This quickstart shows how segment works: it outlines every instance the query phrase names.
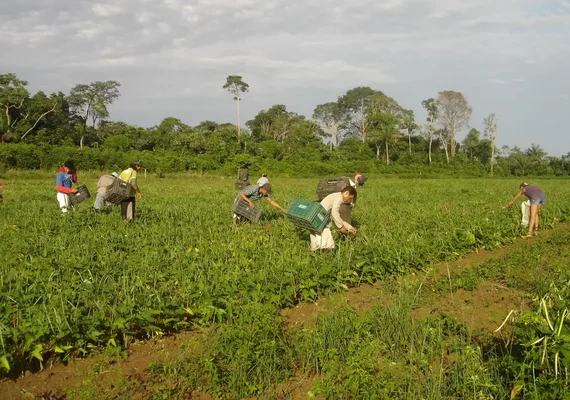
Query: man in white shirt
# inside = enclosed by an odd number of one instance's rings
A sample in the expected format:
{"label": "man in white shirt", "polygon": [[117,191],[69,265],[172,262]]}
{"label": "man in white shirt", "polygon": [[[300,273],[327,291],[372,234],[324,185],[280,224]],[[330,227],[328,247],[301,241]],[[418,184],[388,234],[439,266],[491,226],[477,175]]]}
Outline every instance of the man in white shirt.
{"label": "man in white shirt", "polygon": [[339,232],[344,233],[348,232],[352,234],[356,234],[356,229],[348,222],[342,219],[340,213],[340,209],[343,204],[350,203],[357,195],[355,188],[349,185],[347,186],[339,192],[330,194],[323,199],[320,203],[331,216],[331,223],[325,228],[321,234],[310,234],[310,240],[311,250],[328,249],[334,249],[335,245],[330,226],[335,225]]}
{"label": "man in white shirt", "polygon": [[261,178],[258,179],[257,184],[260,188],[261,187],[266,184],[269,183],[269,178],[268,180],[267,175],[268,174],[264,173]]}

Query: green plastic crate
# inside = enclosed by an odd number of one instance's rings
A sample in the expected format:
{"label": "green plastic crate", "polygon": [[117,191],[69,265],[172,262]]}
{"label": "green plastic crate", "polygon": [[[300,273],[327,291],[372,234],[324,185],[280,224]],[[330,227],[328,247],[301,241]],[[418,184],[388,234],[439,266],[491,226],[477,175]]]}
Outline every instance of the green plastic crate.
{"label": "green plastic crate", "polygon": [[329,215],[320,203],[298,199],[294,199],[288,209],[286,215],[294,225],[300,228],[307,229],[313,232],[320,233],[322,232],[329,222]]}

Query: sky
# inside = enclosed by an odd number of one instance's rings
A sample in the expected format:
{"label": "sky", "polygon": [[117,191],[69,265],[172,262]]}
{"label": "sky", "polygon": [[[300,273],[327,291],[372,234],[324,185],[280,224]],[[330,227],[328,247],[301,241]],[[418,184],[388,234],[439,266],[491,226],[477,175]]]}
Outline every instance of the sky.
{"label": "sky", "polygon": [[[417,121],[423,123],[427,116],[420,103],[446,89],[462,92],[474,110],[469,126],[483,131],[482,121],[489,113],[495,113],[498,121],[498,144],[526,148],[535,143],[554,156],[570,153],[570,0],[189,0],[5,0],[0,3],[0,73],[12,72],[29,83],[29,91],[68,92],[76,84],[112,80],[120,82],[121,97],[109,108],[110,119],[144,127],[157,126],[165,117],[174,117],[191,126],[205,120],[236,123],[236,113],[232,95],[221,89],[228,75],[241,75],[251,88],[241,101],[242,123],[275,104],[285,104],[288,110],[310,117],[318,104],[333,101],[355,86],[369,86],[394,98],[404,107],[415,111]],[[457,135],[462,140],[466,130]]]}

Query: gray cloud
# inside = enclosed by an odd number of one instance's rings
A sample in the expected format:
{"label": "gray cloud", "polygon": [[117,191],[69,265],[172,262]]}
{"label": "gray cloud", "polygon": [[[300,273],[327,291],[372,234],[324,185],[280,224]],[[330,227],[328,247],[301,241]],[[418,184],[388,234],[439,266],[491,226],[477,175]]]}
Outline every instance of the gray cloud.
{"label": "gray cloud", "polygon": [[466,95],[474,110],[472,125],[480,129],[483,117],[491,112],[497,113],[499,120],[499,141],[503,144],[516,144],[524,147],[537,142],[553,155],[570,152],[570,136],[561,134],[570,123],[566,109],[570,87],[566,74],[570,63],[570,2],[565,0],[388,0],[380,2],[373,0],[231,0],[110,0],[100,1],[44,0],[11,0],[0,4],[0,44],[9,56],[2,59],[3,69],[29,81],[31,90],[68,91],[74,84],[113,79],[120,81],[122,96],[111,109],[112,118],[143,126],[156,125],[163,117],[174,116],[194,125],[203,120],[234,121],[232,98],[221,89],[227,75],[239,73],[250,86],[251,92],[244,96],[243,109],[246,119],[276,103],[286,104],[289,109],[310,116],[316,104],[333,100],[350,88],[362,85],[372,86],[396,98],[403,106],[414,109],[419,120],[425,119],[420,100],[436,96],[440,90],[460,90]]}

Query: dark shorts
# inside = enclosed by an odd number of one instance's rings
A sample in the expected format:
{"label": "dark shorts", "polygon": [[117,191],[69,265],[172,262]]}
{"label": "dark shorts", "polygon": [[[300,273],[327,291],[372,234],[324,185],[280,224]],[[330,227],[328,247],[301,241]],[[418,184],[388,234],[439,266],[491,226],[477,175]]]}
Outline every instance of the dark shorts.
{"label": "dark shorts", "polygon": [[545,195],[540,195],[530,199],[530,205],[544,205],[546,200]]}

